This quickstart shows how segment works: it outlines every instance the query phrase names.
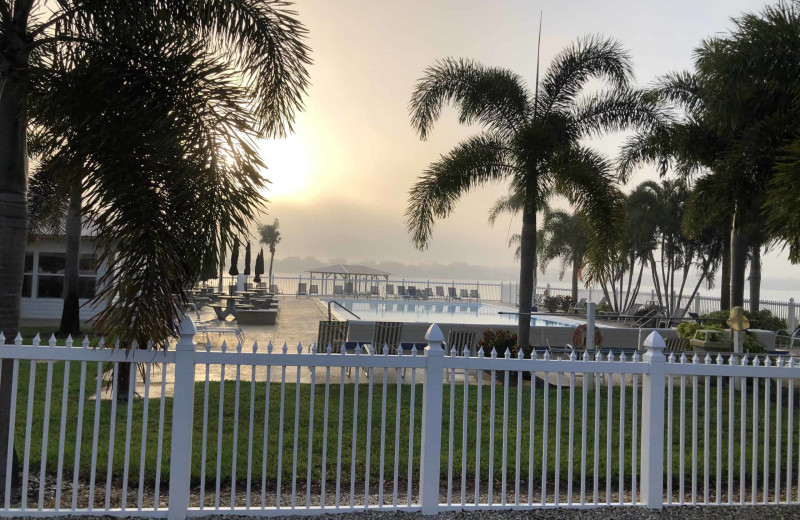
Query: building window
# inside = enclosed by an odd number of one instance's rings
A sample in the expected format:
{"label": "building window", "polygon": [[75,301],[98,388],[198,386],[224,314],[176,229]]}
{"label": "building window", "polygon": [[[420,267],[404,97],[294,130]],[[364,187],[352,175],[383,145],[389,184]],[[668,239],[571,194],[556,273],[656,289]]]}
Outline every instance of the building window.
{"label": "building window", "polygon": [[25,256],[25,260],[23,282],[22,297],[32,297],[33,273],[33,263],[34,257],[32,252],[26,252]]}
{"label": "building window", "polygon": [[[37,298],[63,298],[65,259],[65,253],[39,253],[38,280]],[[89,299],[95,296],[96,273],[95,258],[93,254],[82,254],[79,260],[79,299]]]}

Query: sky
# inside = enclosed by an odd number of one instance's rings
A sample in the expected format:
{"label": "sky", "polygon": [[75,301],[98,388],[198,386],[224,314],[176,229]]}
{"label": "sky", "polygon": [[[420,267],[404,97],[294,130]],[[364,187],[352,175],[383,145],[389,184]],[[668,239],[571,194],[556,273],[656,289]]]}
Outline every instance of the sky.
{"label": "sky", "polygon": [[[516,263],[506,243],[509,233],[519,232],[520,218],[501,217],[493,228],[487,224],[487,212],[493,201],[508,190],[504,185],[490,186],[466,195],[449,218],[437,222],[429,248],[421,253],[412,246],[405,228],[404,214],[409,189],[428,164],[478,129],[459,125],[454,109],[444,110],[428,141],[421,141],[409,125],[408,103],[414,86],[426,67],[445,57],[467,57],[488,65],[509,68],[534,84],[539,13],[543,14],[541,61],[543,70],[557,52],[581,36],[597,33],[620,40],[633,57],[637,85],[647,85],[663,73],[692,68],[692,52],[702,38],[731,27],[730,18],[742,12],[758,10],[765,2],[737,0],[604,1],[462,0],[421,0],[397,2],[369,0],[299,0],[294,7],[308,31],[314,64],[309,69],[312,84],[291,136],[285,139],[259,142],[268,170],[265,175],[271,182],[268,209],[261,222],[279,218],[282,237],[276,256],[282,271],[297,272],[308,268],[303,261],[293,270],[292,261],[301,257],[324,263],[332,260],[365,263],[394,262],[398,269],[459,263],[485,269],[485,277],[505,275],[516,278]],[[789,265],[785,254],[773,252],[765,256],[763,288],[790,291],[796,289],[800,267]],[[589,143],[613,158],[625,135],[610,135]],[[647,167],[636,174],[624,189],[657,175]],[[555,269],[543,278],[558,280]]]}

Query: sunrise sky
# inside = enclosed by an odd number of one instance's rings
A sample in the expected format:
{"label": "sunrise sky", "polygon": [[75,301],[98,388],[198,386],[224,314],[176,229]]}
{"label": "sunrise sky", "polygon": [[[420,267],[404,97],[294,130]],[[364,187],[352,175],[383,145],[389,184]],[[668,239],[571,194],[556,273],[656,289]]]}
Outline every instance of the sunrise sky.
{"label": "sunrise sky", "polygon": [[[312,256],[322,260],[338,258],[353,262],[393,260],[409,264],[464,262],[477,265],[513,268],[513,254],[506,246],[508,231],[517,232],[521,220],[504,217],[491,229],[485,218],[492,201],[507,190],[501,185],[477,191],[464,198],[451,218],[437,223],[430,249],[421,253],[412,247],[403,223],[409,188],[427,165],[475,130],[458,125],[454,111],[446,110],[428,142],[421,142],[410,128],[407,105],[415,82],[437,58],[465,57],[516,71],[532,85],[535,77],[537,29],[540,9],[544,18],[541,53],[543,70],[557,51],[584,34],[599,33],[619,39],[632,54],[638,84],[645,85],[664,72],[691,68],[693,49],[702,38],[730,27],[729,17],[759,9],[765,2],[740,0],[600,1],[427,0],[394,2],[371,0],[299,0],[295,8],[309,31],[314,64],[310,69],[312,85],[306,99],[306,110],[298,116],[294,134],[286,139],[260,143],[271,183],[269,214],[263,221],[280,218],[283,239],[276,257]],[[785,286],[798,278],[800,268],[789,265],[782,253],[770,253],[764,260],[764,286]],[[613,157],[623,136],[615,135],[591,143]],[[644,169],[625,189],[656,174]]]}

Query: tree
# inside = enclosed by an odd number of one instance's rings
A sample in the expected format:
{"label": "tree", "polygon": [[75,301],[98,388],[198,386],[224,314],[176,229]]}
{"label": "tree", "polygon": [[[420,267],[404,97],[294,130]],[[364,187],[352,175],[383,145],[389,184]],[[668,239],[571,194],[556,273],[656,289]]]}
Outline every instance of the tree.
{"label": "tree", "polygon": [[595,277],[612,309],[621,313],[626,312],[636,300],[640,290],[644,270],[648,263],[652,251],[656,248],[655,229],[652,207],[654,203],[651,193],[641,190],[634,190],[625,199],[624,205],[626,218],[623,237],[612,252],[606,265],[592,266],[594,259],[589,255],[586,266],[596,273]]}
{"label": "tree", "polygon": [[[178,301],[200,272],[205,260],[220,260],[223,238],[230,229],[242,233],[261,204],[259,161],[251,139],[253,128],[258,135],[284,135],[291,125],[307,85],[308,50],[303,41],[305,29],[281,3],[267,2],[256,5],[234,1],[66,1],[55,3],[24,1],[0,5],[3,32],[0,74],[4,87],[0,92],[0,298],[0,329],[10,339],[18,330],[28,216],[27,191],[28,137],[39,117],[49,122],[45,109],[91,114],[85,121],[93,132],[75,132],[58,153],[63,164],[83,168],[83,214],[92,217],[98,229],[99,260],[108,260],[114,272],[97,298],[108,304],[96,327],[119,338],[163,338],[175,331],[181,317]],[[159,89],[132,88],[131,78],[118,76],[119,67],[146,73],[142,58],[182,79],[180,94],[194,100],[192,112],[170,113],[175,96],[161,96]],[[104,52],[116,65],[105,72],[96,68],[74,95],[46,101],[49,87],[72,76],[71,72],[95,62],[86,55]],[[0,424],[7,424],[12,364],[4,360],[0,377]],[[130,103],[124,114],[96,110],[95,104],[120,90]],[[220,80],[233,105],[219,104],[221,89],[201,94],[206,87]],[[155,160],[144,164],[129,160],[148,148]],[[163,32],[158,40],[149,39],[141,29],[155,25]],[[53,138],[69,134],[63,127],[51,132],[42,124],[44,134]],[[135,124],[142,131],[130,136],[122,129]],[[192,139],[173,139],[178,126]],[[207,134],[205,125],[217,125],[219,134]],[[195,58],[182,59],[187,45]],[[5,444],[7,432],[0,429],[0,444]],[[63,125],[73,125],[79,118],[69,118]],[[182,157],[182,167],[168,158]],[[5,450],[0,455],[0,466],[5,466]]]}
{"label": "tree", "polygon": [[281,241],[281,235],[279,231],[279,222],[276,218],[272,224],[265,224],[259,226],[258,230],[261,237],[260,242],[268,246],[270,254],[270,260],[268,274],[269,285],[273,285],[273,262],[277,244]]}
{"label": "tree", "polygon": [[[589,248],[599,266],[616,245],[622,221],[621,195],[615,185],[611,165],[598,152],[580,143],[581,139],[613,131],[659,124],[657,114],[642,94],[629,88],[632,72],[630,58],[618,42],[600,37],[587,37],[566,48],[554,58],[533,94],[519,76],[505,69],[484,66],[471,60],[447,58],[428,68],[416,85],[410,104],[411,123],[421,139],[427,139],[446,102],[459,108],[459,122],[466,124],[478,123],[483,129],[481,133],[464,141],[429,167],[410,190],[406,216],[407,227],[415,246],[423,250],[430,241],[435,219],[447,217],[462,194],[491,182],[508,181],[512,193],[524,200],[522,215],[520,277],[521,310],[525,311],[532,301],[536,250],[536,213],[554,192],[565,195],[578,210],[606,225],[593,230]],[[520,320],[518,343],[527,352],[530,346],[530,320]],[[580,96],[590,79],[605,80],[611,88],[602,92]]]}
{"label": "tree", "polygon": [[549,263],[557,258],[561,259],[559,279],[562,280],[568,268],[571,272],[571,282],[572,300],[578,302],[578,281],[587,254],[588,236],[586,229],[588,225],[584,216],[580,213],[571,214],[564,211],[554,210],[545,210],[542,228],[538,231],[537,244],[537,252],[539,268],[543,274]]}
{"label": "tree", "polygon": [[[760,247],[771,240],[770,231],[775,231],[780,239],[789,238],[790,258],[793,258],[791,236],[781,232],[782,226],[775,217],[786,211],[773,201],[785,195],[776,189],[781,182],[774,183],[775,170],[786,146],[796,139],[800,116],[800,65],[797,59],[800,48],[800,3],[792,1],[769,6],[757,13],[747,13],[733,20],[734,27],[726,36],[705,39],[695,53],[697,74],[705,93],[706,111],[713,124],[731,133],[733,138],[720,168],[715,173],[737,193],[731,241],[731,305],[743,305],[748,224],[755,226],[753,247]],[[759,269],[760,248],[753,264]]]}

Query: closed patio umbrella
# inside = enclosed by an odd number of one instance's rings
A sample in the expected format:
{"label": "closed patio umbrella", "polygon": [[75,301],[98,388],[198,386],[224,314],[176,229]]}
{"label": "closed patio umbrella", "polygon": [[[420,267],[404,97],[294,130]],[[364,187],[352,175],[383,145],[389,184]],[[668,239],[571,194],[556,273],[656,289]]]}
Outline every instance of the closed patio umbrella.
{"label": "closed patio umbrella", "polygon": [[229,271],[229,275],[233,276],[237,276],[239,274],[238,267],[239,247],[239,243],[238,239],[235,239],[231,255],[231,265]]}
{"label": "closed patio umbrella", "polygon": [[260,277],[264,272],[264,264],[263,249],[261,249],[257,256],[255,261],[254,272],[255,276],[254,281],[258,283],[262,282]]}
{"label": "closed patio umbrella", "polygon": [[245,265],[243,273],[245,276],[249,276],[251,272],[250,266],[251,262],[251,253],[250,242],[248,241],[246,246],[245,259]]}

